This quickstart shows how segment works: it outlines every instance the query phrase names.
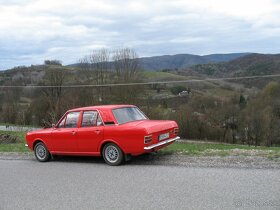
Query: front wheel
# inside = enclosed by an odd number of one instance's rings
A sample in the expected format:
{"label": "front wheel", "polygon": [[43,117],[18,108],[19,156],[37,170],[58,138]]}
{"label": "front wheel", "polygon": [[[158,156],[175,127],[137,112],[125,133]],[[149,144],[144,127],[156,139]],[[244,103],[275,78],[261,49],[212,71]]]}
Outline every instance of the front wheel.
{"label": "front wheel", "polygon": [[112,166],[116,166],[121,164],[123,160],[123,153],[121,149],[115,144],[111,143],[107,143],[103,148],[102,153],[104,159],[107,164]]}
{"label": "front wheel", "polygon": [[42,162],[46,162],[50,160],[51,156],[47,148],[44,143],[40,142],[39,142],[35,145],[34,150],[35,156],[38,161]]}

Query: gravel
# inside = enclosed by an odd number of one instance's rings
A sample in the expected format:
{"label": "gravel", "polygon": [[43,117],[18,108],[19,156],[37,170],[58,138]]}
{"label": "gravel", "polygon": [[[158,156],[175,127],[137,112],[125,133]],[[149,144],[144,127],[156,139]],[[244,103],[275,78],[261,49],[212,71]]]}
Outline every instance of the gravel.
{"label": "gravel", "polygon": [[[269,158],[254,156],[244,156],[240,155],[232,156],[192,156],[176,154],[158,154],[150,153],[152,154],[147,154],[136,157],[133,157],[130,161],[126,162],[126,165],[164,165],[171,166],[194,167],[203,167],[226,168],[242,168],[265,169],[280,169],[280,158],[269,159]],[[0,160],[35,160],[33,153],[27,152],[28,153],[2,152],[0,152]],[[76,161],[89,162],[103,162],[102,158],[98,157],[82,157],[66,156],[56,157],[55,161],[78,162]]]}

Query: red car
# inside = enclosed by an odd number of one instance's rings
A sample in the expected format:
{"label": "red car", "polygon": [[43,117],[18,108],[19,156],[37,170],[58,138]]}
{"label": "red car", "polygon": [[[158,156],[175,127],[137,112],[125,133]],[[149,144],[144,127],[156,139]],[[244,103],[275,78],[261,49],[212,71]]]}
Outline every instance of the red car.
{"label": "red car", "polygon": [[151,152],[156,151],[170,144],[179,139],[178,134],[178,126],[175,121],[159,120],[149,120],[141,110],[133,105],[104,105],[100,106],[95,106],[78,108],[67,111],[54,127],[41,130],[29,132],[26,135],[27,146],[33,150],[38,161],[44,162],[50,160],[52,155],[70,155],[93,156],[102,156],[108,165],[119,165],[125,159],[129,159],[129,157]]}

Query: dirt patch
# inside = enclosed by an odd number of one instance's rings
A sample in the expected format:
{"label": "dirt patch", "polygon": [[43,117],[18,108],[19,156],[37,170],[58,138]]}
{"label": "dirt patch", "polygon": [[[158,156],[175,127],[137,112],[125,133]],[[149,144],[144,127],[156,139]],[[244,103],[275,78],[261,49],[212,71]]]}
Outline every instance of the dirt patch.
{"label": "dirt patch", "polygon": [[20,139],[16,136],[8,134],[0,134],[0,144],[10,144],[19,143],[20,141]]}

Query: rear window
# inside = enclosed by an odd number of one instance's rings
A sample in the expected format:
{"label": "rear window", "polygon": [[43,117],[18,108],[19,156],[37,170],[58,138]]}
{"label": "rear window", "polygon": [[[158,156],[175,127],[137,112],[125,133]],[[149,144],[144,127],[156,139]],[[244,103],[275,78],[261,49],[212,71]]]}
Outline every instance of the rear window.
{"label": "rear window", "polygon": [[126,108],[121,108],[115,109],[114,108],[113,113],[119,125],[120,124],[121,124],[134,121],[143,120],[147,119],[147,117],[136,107],[124,107]]}
{"label": "rear window", "polygon": [[102,125],[102,122],[100,117],[97,111],[85,111],[83,114],[82,123],[82,127],[89,127],[98,126]]}

